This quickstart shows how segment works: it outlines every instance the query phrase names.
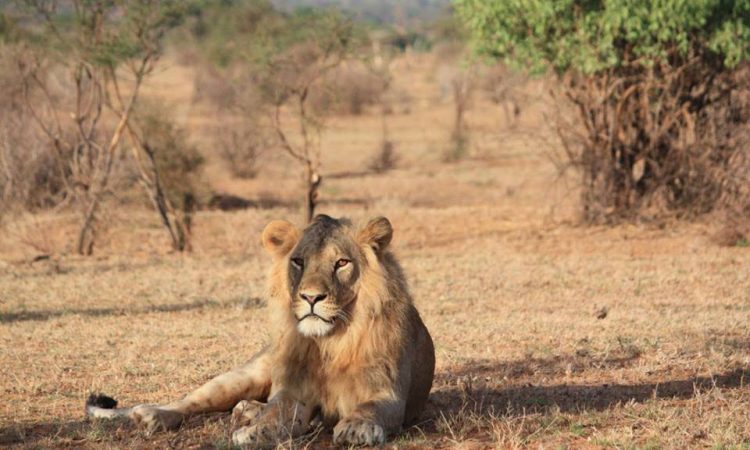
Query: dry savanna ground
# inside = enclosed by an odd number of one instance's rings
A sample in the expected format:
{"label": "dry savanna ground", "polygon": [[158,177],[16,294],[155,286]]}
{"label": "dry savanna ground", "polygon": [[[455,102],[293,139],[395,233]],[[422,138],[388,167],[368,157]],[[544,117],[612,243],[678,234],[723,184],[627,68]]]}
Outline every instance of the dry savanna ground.
{"label": "dry savanna ground", "polygon": [[[588,228],[575,222],[575,191],[558,175],[548,156],[555,142],[545,130],[544,102],[534,100],[543,87],[533,85],[516,123],[510,125],[500,107],[477,98],[468,114],[473,143],[468,157],[457,163],[441,163],[452,120],[451,103],[441,88],[440,67],[427,55],[398,61],[396,86],[409,94],[409,108],[395,108],[388,121],[400,160],[397,169],[376,176],[365,169],[380,140],[380,120],[376,113],[331,119],[323,140],[325,156],[321,212],[362,218],[377,214],[388,215],[395,227],[394,247],[408,275],[414,296],[436,343],[437,371],[430,402],[421,422],[387,444],[399,448],[750,448],[750,253],[747,249],[720,247],[712,243],[713,223],[664,222]],[[83,416],[83,401],[92,390],[112,394],[124,405],[170,401],[252,356],[264,342],[264,276],[269,260],[258,244],[261,228],[272,218],[302,219],[298,207],[233,211],[200,211],[195,218],[193,253],[173,254],[154,214],[144,207],[119,206],[114,198],[94,258],[70,257],[69,242],[76,218],[63,211],[5,221],[0,243],[0,446],[22,448],[228,448],[231,420],[221,413],[191,419],[179,430],[147,438],[130,424],[87,422]],[[253,198],[264,195],[294,202],[299,195],[298,169],[285,158],[269,159],[265,173],[251,181],[234,180],[207,148],[207,179],[213,190]],[[146,91],[160,96],[197,140],[213,119],[210,108],[190,103],[191,72],[168,61]],[[325,432],[280,446],[330,447],[330,433]],[[52,249],[52,258],[33,262],[40,249]]]}

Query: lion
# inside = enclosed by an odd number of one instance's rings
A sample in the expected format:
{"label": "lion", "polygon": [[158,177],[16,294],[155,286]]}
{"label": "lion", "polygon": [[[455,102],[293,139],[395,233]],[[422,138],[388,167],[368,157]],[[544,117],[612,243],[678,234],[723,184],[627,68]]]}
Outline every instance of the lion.
{"label": "lion", "polygon": [[190,415],[231,410],[240,427],[232,434],[233,444],[261,446],[304,435],[316,423],[333,426],[333,443],[344,445],[378,445],[417,419],[427,402],[434,375],[435,357],[432,339],[413,303],[402,269],[389,249],[394,230],[387,218],[377,216],[358,229],[348,220],[319,215],[302,231],[288,221],[271,221],[262,232],[262,244],[273,259],[268,286],[268,315],[271,327],[269,344],[243,366],[214,378],[180,400],[162,405],[141,405],[130,408],[115,409],[116,401],[108,397],[92,395],[87,402],[87,415],[99,418],[128,417],[146,428],[147,433],[177,427]]}

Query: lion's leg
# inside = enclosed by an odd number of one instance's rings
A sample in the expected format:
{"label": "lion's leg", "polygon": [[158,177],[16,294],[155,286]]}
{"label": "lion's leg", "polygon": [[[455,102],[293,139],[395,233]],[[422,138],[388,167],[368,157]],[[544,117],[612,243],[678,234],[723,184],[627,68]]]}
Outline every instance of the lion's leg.
{"label": "lion's leg", "polygon": [[251,425],[240,428],[233,433],[232,440],[235,445],[244,445],[253,444],[257,445],[272,444],[282,440],[293,439],[302,435],[308,431],[315,407],[296,400],[282,390],[273,396],[253,421]]}
{"label": "lion's leg", "polygon": [[398,433],[404,423],[407,405],[411,389],[412,371],[410,358],[402,358],[399,364],[397,380],[387,388],[373,392],[367,397],[354,400],[355,406],[350,410],[339,411],[340,419],[334,428],[334,443],[354,446],[365,445],[370,446],[383,444],[388,436]]}
{"label": "lion's leg", "polygon": [[211,412],[230,411],[240,400],[266,400],[271,389],[271,368],[270,355],[262,351],[246,364],[229,372],[219,375],[179,400],[161,407],[165,410],[177,412],[184,415]]}
{"label": "lion's leg", "polygon": [[270,362],[270,355],[263,351],[254,356],[251,361],[236,369],[218,376],[212,379],[180,400],[164,405],[141,405],[127,409],[105,409],[97,406],[87,405],[87,412],[90,416],[102,418],[130,417],[133,421],[144,426],[148,433],[163,429],[172,429],[178,427],[185,418],[191,415],[210,412],[229,411],[241,400],[265,400],[268,396],[271,389]]}
{"label": "lion's leg", "polygon": [[334,443],[355,446],[363,445],[372,446],[383,444],[388,436],[399,432],[404,419],[405,405],[404,400],[394,399],[368,402],[358,405],[353,412],[340,420],[334,428]]}

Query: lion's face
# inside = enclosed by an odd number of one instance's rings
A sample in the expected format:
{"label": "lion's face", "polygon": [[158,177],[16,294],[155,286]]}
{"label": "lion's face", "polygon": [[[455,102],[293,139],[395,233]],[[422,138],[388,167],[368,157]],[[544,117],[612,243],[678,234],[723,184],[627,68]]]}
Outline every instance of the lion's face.
{"label": "lion's face", "polygon": [[356,295],[362,257],[361,252],[346,226],[340,222],[322,215],[314,221],[305,231],[290,255],[288,266],[288,288],[292,304],[291,310],[298,321],[298,329],[305,336],[323,336],[332,331],[338,321],[347,321],[346,307],[350,304]]}
{"label": "lion's face", "polygon": [[290,311],[297,323],[297,330],[304,336],[326,336],[338,327],[345,327],[351,320],[351,307],[356,300],[359,289],[359,279],[367,260],[364,253],[368,247],[381,252],[391,239],[392,231],[390,224],[385,218],[374,219],[358,232],[349,222],[322,215],[317,217],[302,233],[289,222],[275,221],[267,226],[263,234],[264,246],[286,266],[288,295],[290,299]]}

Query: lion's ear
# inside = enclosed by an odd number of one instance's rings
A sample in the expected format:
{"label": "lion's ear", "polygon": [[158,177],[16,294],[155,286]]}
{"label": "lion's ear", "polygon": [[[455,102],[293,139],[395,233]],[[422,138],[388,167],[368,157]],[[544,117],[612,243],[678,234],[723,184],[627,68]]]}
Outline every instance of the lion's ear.
{"label": "lion's ear", "polygon": [[377,252],[382,252],[390,244],[393,234],[393,229],[388,219],[382,216],[371,219],[358,233],[358,239],[362,244],[369,245]]}
{"label": "lion's ear", "polygon": [[279,258],[287,255],[294,247],[300,239],[300,230],[293,224],[284,220],[274,220],[265,227],[262,234],[262,243],[265,249],[274,257]]}

